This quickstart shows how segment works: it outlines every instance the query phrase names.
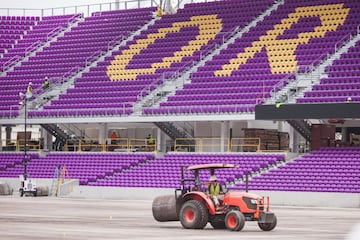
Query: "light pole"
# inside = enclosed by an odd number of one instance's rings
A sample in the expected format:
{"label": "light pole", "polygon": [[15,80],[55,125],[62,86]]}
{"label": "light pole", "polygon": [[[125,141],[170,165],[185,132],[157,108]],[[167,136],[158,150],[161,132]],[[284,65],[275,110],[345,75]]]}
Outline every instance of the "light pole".
{"label": "light pole", "polygon": [[25,110],[24,117],[24,155],[23,159],[24,171],[24,180],[27,180],[27,101],[30,97],[31,99],[31,94],[25,93],[27,94],[25,94],[21,92],[19,93],[20,99],[20,105],[23,105],[24,107],[24,112]]}

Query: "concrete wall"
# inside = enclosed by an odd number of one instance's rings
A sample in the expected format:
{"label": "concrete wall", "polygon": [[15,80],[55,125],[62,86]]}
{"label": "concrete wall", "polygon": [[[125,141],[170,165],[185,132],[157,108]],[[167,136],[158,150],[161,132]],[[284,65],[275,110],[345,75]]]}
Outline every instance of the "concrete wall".
{"label": "concrete wall", "polygon": [[[20,187],[20,179],[18,178],[0,178],[0,182],[5,182],[9,184],[10,188],[12,188],[14,192],[18,192]],[[39,186],[49,187],[50,190],[52,179],[49,179],[31,178],[31,180],[35,180],[38,187]]]}
{"label": "concrete wall", "polygon": [[79,180],[77,179],[73,179],[71,180],[66,182],[60,185],[58,192],[58,196],[64,196],[68,195],[72,192],[75,187],[79,186]]}
{"label": "concrete wall", "polygon": [[[269,196],[271,205],[290,206],[324,207],[335,207],[356,208],[360,208],[360,194],[352,193],[334,193],[300,192],[283,192],[269,191],[265,192],[259,191],[253,191],[251,192],[263,196]],[[163,195],[174,194],[174,189],[142,188],[132,188],[110,187],[99,187],[79,186],[74,188],[73,192],[65,197],[86,198],[103,198],[131,200],[153,200],[155,197]]]}
{"label": "concrete wall", "polygon": [[336,193],[314,192],[292,192],[262,191],[254,191],[254,193],[265,196],[270,196],[270,200],[271,204],[278,205],[295,206],[318,207],[333,207],[356,208],[360,208],[360,194],[356,193]]}
{"label": "concrete wall", "polygon": [[[250,191],[253,193],[263,196],[269,196],[271,205],[288,206],[324,207],[360,208],[360,194],[356,193],[333,193],[311,192],[292,192],[262,191]],[[70,193],[68,184],[62,191],[62,197],[71,198],[113,199],[132,200],[153,200],[155,197],[163,195],[175,194],[174,189],[158,188],[135,188],[113,187],[102,187],[82,186],[78,186],[78,181],[73,181],[71,184],[72,191]],[[7,182],[13,189],[15,195],[20,186],[20,181],[16,178],[0,178],[0,182]],[[52,182],[52,179],[35,179],[38,185],[49,186],[49,190]]]}
{"label": "concrete wall", "polygon": [[112,187],[102,187],[80,186],[76,186],[70,194],[64,197],[79,198],[100,198],[111,199],[134,200],[151,200],[158,196],[164,195],[175,194],[174,189],[147,188],[134,188]]}

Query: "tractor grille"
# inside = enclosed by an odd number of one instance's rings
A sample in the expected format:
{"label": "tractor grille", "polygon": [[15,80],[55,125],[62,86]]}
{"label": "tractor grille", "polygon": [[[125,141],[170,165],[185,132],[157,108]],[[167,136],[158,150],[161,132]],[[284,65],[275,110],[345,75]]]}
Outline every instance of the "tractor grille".
{"label": "tractor grille", "polygon": [[257,204],[252,203],[252,200],[256,200],[251,198],[245,197],[243,197],[243,199],[249,209],[256,210],[257,206]]}

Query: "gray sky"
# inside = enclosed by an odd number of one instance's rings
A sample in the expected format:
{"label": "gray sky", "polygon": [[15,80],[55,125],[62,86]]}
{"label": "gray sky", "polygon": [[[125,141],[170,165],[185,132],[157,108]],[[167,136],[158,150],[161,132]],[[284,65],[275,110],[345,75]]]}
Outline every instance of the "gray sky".
{"label": "gray sky", "polygon": [[63,7],[70,6],[87,5],[101,3],[108,3],[117,1],[115,0],[11,0],[0,0],[0,8],[37,8],[35,9],[50,8]]}

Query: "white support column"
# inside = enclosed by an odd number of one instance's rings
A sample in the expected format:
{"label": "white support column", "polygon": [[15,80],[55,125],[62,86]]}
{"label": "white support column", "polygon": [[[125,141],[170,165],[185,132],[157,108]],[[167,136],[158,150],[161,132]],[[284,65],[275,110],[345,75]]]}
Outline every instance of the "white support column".
{"label": "white support column", "polygon": [[157,136],[156,145],[156,149],[157,151],[161,151],[162,150],[161,146],[164,144],[162,144],[163,140],[162,132],[159,127],[157,130],[156,138]]}
{"label": "white support column", "polygon": [[278,127],[277,131],[278,129],[278,132],[284,132],[284,122],[282,121],[277,121]]}
{"label": "white support column", "polygon": [[343,127],[341,128],[342,142],[347,142],[347,128],[346,127]]}
{"label": "white support column", "polygon": [[230,138],[229,137],[229,125],[230,127],[229,121],[222,121],[221,124],[221,131],[220,136],[221,140],[220,147],[220,152],[226,152],[228,151],[228,147],[226,143],[226,139]]}
{"label": "white support column", "polygon": [[41,128],[41,137],[43,138],[44,142],[43,142],[44,144],[43,149],[45,150],[49,150],[49,151],[53,150],[52,145],[52,137],[51,133],[50,133],[43,128]]}
{"label": "white support column", "polygon": [[[289,137],[290,135],[290,140],[289,145],[292,149],[292,152],[298,152],[300,151],[299,146],[301,139],[303,139],[303,138],[295,129],[291,127],[290,130]],[[305,149],[302,149],[302,151],[305,150]],[[305,148],[305,146],[303,147]]]}
{"label": "white support column", "polygon": [[105,123],[101,125],[100,124],[99,131],[99,143],[102,144],[103,144],[105,140],[108,136],[107,135],[108,129],[108,125],[109,124]]}
{"label": "white support column", "polygon": [[289,148],[290,148],[292,152],[298,152],[298,143],[296,139],[294,138],[296,138],[296,134],[293,132],[295,132],[294,128],[290,127],[289,132]]}
{"label": "white support column", "polygon": [[[6,143],[10,142],[14,139],[11,138],[12,132],[12,127],[10,126],[5,126],[5,130],[6,136],[5,135]],[[5,144],[7,145],[9,144]]]}
{"label": "white support column", "polygon": [[0,151],[2,151],[2,142],[3,144],[2,137],[2,126],[0,123]]}

